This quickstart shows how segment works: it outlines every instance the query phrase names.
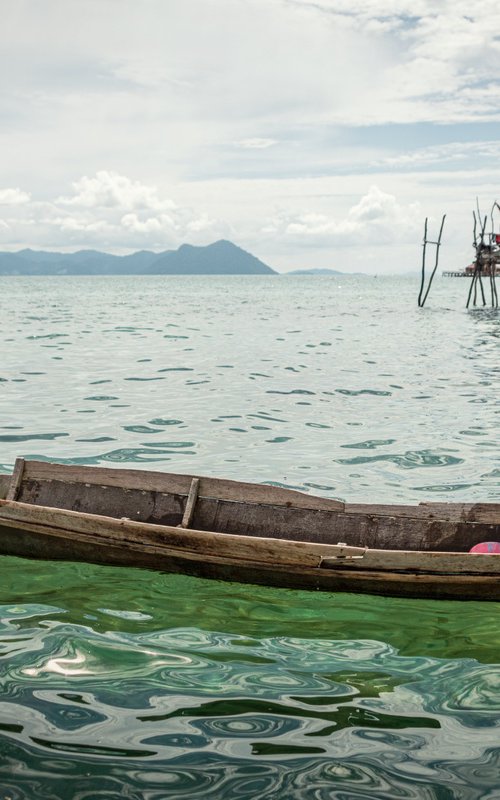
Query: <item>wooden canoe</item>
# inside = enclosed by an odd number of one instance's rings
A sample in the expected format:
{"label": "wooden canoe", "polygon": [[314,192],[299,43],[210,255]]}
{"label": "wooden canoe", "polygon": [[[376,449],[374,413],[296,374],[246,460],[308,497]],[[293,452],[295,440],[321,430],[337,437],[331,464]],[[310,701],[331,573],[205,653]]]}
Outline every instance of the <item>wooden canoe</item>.
{"label": "wooden canoe", "polygon": [[500,600],[500,556],[467,552],[478,542],[500,540],[500,504],[423,503],[419,505],[375,505],[349,504],[278,487],[196,476],[134,470],[73,466],[17,459],[12,476],[0,476],[0,553],[32,558],[57,559],[141,567],[206,577],[282,587],[434,598]]}

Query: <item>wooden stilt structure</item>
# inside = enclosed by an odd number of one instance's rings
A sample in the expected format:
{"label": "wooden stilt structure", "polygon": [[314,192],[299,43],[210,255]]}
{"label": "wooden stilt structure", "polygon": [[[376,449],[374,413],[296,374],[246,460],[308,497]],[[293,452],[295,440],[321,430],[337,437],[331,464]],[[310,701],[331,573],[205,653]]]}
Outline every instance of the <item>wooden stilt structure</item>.
{"label": "wooden stilt structure", "polygon": [[[484,307],[487,305],[487,293],[489,285],[490,303],[491,307],[497,309],[499,305],[496,277],[500,275],[500,232],[495,232],[495,213],[500,211],[500,204],[495,200],[490,212],[491,232],[487,234],[488,215],[482,217],[477,198],[476,200],[477,211],[473,211],[473,245],[475,252],[475,257],[471,265],[462,270],[449,270],[442,273],[447,277],[466,277],[471,278],[466,304],[466,308],[480,304]],[[438,266],[442,234],[446,215],[443,215],[438,237],[436,241],[428,240],[428,218],[425,218],[422,263],[422,269],[420,291],[418,297],[418,306],[423,307],[426,301]],[[428,245],[435,246],[435,262],[426,287],[426,261]]]}
{"label": "wooden stilt structure", "polygon": [[496,234],[494,230],[494,210],[500,210],[499,204],[495,201],[490,212],[491,224],[491,233],[486,234],[486,228],[488,217],[484,216],[479,234],[477,233],[478,223],[481,218],[478,205],[478,215],[473,211],[474,231],[474,241],[475,257],[472,265],[472,280],[468,295],[466,309],[470,307],[471,301],[476,307],[478,298],[478,287],[480,292],[482,305],[486,306],[486,297],[482,277],[489,278],[490,296],[490,301],[493,308],[499,307],[496,277],[500,272],[500,234]]}
{"label": "wooden stilt structure", "polygon": [[[418,299],[418,306],[423,307],[427,299],[431,286],[432,282],[438,266],[442,234],[446,217],[446,215],[443,215],[437,241],[431,241],[427,239],[428,225],[428,218],[425,218],[423,247],[421,283]],[[431,245],[435,246],[435,261],[434,266],[428,281],[427,287],[425,290],[425,275],[426,267],[427,245]]]}

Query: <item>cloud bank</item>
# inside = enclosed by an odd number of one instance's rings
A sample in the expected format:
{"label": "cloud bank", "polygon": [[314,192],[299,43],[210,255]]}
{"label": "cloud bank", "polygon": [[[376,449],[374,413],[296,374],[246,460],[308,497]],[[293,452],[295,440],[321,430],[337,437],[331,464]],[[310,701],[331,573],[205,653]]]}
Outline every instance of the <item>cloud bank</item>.
{"label": "cloud bank", "polygon": [[200,236],[216,238],[224,231],[221,223],[202,212],[197,214],[192,208],[177,206],[172,199],[159,194],[157,187],[140,183],[118,173],[102,170],[92,177],[84,176],[72,183],[73,193],[45,201],[31,200],[30,195],[18,189],[0,189],[0,201],[4,206],[2,239],[11,247],[13,242],[20,242],[28,238],[31,245],[58,248],[100,246],[115,251],[146,247],[153,249],[164,249],[177,246],[187,239],[197,242]]}
{"label": "cloud bank", "polygon": [[[492,0],[410,0],[215,0],[185,0],[181,3],[121,1],[118,15],[116,0],[45,0],[44,4],[4,3],[1,31],[2,152],[12,154],[4,161],[0,191],[0,247],[98,247],[121,252],[136,248],[165,249],[186,241],[201,243],[223,236],[235,240],[276,267],[335,266],[327,250],[350,243],[349,268],[358,269],[367,241],[385,250],[384,264],[406,270],[420,242],[416,217],[449,215],[455,259],[470,245],[470,211],[477,195],[489,206],[499,186],[500,56],[500,6]],[[390,244],[399,249],[392,259]]]}

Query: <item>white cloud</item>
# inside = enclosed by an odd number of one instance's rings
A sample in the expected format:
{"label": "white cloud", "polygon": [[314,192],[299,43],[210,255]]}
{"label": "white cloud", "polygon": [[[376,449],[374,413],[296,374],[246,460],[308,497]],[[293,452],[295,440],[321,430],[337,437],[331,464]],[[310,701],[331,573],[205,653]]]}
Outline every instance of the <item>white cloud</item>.
{"label": "white cloud", "polygon": [[30,201],[31,195],[28,193],[17,188],[0,189],[0,205],[13,206],[22,205]]}
{"label": "white cloud", "polygon": [[87,220],[70,216],[60,216],[41,220],[42,224],[48,225],[58,229],[62,232],[75,233],[101,233],[112,230],[112,226],[104,220]]}
{"label": "white cloud", "polygon": [[267,149],[277,144],[277,140],[268,138],[247,138],[233,143],[238,147],[245,149]]}
{"label": "white cloud", "polygon": [[186,230],[190,233],[200,233],[205,231],[216,230],[218,224],[216,220],[210,217],[206,214],[202,214],[200,217],[190,220],[186,225]]}
{"label": "white cloud", "polygon": [[[198,212],[187,206],[177,205],[170,198],[161,196],[156,187],[131,180],[126,176],[103,170],[92,177],[84,176],[72,184],[75,192],[72,196],[59,196],[52,201],[27,201],[14,207],[11,202],[9,218],[0,221],[4,242],[13,246],[15,242],[24,240],[31,246],[66,247],[73,244],[74,249],[91,246],[113,251],[131,250],[140,248],[163,249],[177,246],[185,241],[205,244],[223,234],[225,226],[204,211]],[[12,200],[12,189],[7,197]]]}
{"label": "white cloud", "polygon": [[367,121],[376,123],[425,121],[452,122],[479,119],[489,120],[500,119],[498,96],[500,89],[500,42],[494,32],[500,30],[500,7],[495,0],[478,0],[472,5],[464,0],[322,0],[288,0],[290,8],[302,8],[312,15],[321,15],[329,26],[357,32],[359,37],[368,35],[371,42],[385,43],[390,64],[379,61],[384,76],[381,82],[374,75],[370,81],[370,92],[363,97],[363,102],[339,109],[336,119],[344,123],[358,125],[363,124],[363,110]]}
{"label": "white cloud", "polygon": [[173,220],[170,216],[164,214],[157,217],[149,217],[145,219],[140,219],[136,213],[130,213],[122,217],[121,223],[124,228],[136,233],[157,233],[161,231],[170,232],[175,231],[176,226]]}
{"label": "white cloud", "polygon": [[168,198],[159,199],[157,187],[142,184],[138,181],[132,181],[126,176],[105,170],[101,170],[93,177],[84,176],[73,184],[75,195],[68,197],[63,196],[56,199],[57,204],[80,206],[87,208],[118,208],[123,210],[128,209],[149,209],[158,210],[175,208],[175,204]]}
{"label": "white cloud", "polygon": [[427,166],[451,164],[458,166],[464,165],[472,159],[476,162],[481,159],[493,164],[500,164],[500,141],[483,141],[481,142],[454,142],[443,145],[422,148],[398,155],[376,160],[373,164],[378,167],[387,166],[406,168],[415,168]]}
{"label": "white cloud", "polygon": [[415,233],[421,224],[420,209],[417,203],[405,206],[399,203],[394,195],[382,191],[376,186],[372,186],[366,195],[350,208],[346,216],[339,220],[324,214],[305,212],[289,217],[282,215],[271,220],[263,229],[264,234],[290,237],[298,244],[314,242],[316,246],[349,246],[362,243],[376,245],[398,242],[408,238],[409,233]]}

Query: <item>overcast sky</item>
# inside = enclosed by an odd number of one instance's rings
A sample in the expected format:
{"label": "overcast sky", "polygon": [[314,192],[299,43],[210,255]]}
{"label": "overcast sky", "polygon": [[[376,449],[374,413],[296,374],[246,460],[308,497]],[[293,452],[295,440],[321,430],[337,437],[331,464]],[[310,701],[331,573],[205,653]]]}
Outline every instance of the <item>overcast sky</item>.
{"label": "overcast sky", "polygon": [[404,272],[419,269],[424,218],[431,217],[431,233],[437,231],[443,212],[447,214],[441,267],[464,267],[472,258],[472,212],[478,196],[484,214],[500,196],[500,3],[496,0],[252,0],[0,0],[2,68],[0,214],[0,250],[31,248],[73,251],[89,247],[119,253],[177,248],[181,243],[205,244],[227,237],[280,271],[327,266],[345,271]]}

